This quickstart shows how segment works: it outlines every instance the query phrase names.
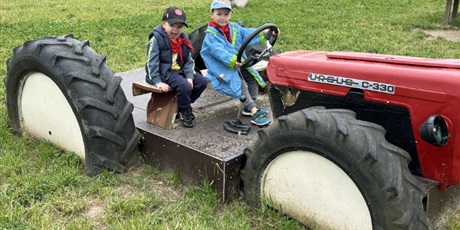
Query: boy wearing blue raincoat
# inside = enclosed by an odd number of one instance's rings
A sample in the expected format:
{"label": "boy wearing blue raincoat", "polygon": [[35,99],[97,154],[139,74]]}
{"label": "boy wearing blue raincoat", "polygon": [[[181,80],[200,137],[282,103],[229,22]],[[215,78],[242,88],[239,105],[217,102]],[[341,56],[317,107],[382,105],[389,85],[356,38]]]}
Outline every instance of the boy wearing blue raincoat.
{"label": "boy wearing blue raincoat", "polygon": [[[270,121],[267,116],[268,112],[267,110],[259,108],[255,103],[258,94],[259,86],[263,88],[266,84],[257,71],[253,67],[246,68],[242,68],[241,71],[244,81],[242,82],[237,69],[243,64],[236,61],[237,57],[237,53],[245,39],[250,36],[255,29],[242,27],[236,23],[230,21],[232,10],[231,3],[227,0],[213,0],[210,9],[210,15],[212,20],[208,25],[200,53],[203,60],[208,70],[206,77],[210,80],[211,84],[216,91],[238,99],[242,96],[245,96],[243,115],[251,116],[251,123],[260,126],[268,125]],[[266,44],[263,32],[253,39],[248,45],[261,44]]]}

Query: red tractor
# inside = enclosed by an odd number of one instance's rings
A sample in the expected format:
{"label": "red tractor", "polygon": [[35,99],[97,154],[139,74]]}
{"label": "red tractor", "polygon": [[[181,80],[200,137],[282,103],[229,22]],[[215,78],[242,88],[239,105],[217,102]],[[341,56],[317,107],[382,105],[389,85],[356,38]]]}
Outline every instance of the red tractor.
{"label": "red tractor", "polygon": [[[141,102],[126,92],[136,80],[143,79],[142,71],[114,76],[105,62],[105,56],[96,54],[89,46],[89,41],[77,41],[71,36],[41,38],[27,42],[15,49],[13,56],[7,61],[8,73],[5,83],[7,90],[7,104],[11,125],[17,133],[51,141],[62,148],[76,152],[84,161],[91,176],[106,168],[122,173],[135,162],[139,154],[137,144],[149,163],[164,164],[181,169],[185,179],[191,171],[216,182],[212,185],[222,192],[224,199],[235,196],[242,187],[244,196],[250,205],[261,208],[271,207],[290,215],[306,225],[337,229],[428,229],[438,225],[445,213],[455,212],[460,178],[460,154],[455,146],[459,140],[457,124],[459,117],[460,60],[445,60],[374,54],[341,52],[291,51],[270,56],[266,70],[266,75],[270,83],[267,93],[274,121],[268,128],[255,128],[246,136],[223,132],[221,118],[198,124],[193,131],[180,128],[165,130],[145,122],[145,103],[154,103],[153,98],[144,98]],[[268,48],[245,64],[253,65],[269,52],[276,39],[269,39]],[[204,142],[173,139],[185,132],[200,136]],[[197,120],[201,119],[199,112],[210,113],[203,105],[198,111]],[[247,48],[241,47],[240,54]]]}
{"label": "red tractor", "polygon": [[445,60],[347,52],[320,52],[299,50],[271,56],[266,72],[271,85],[269,95],[276,122],[267,129],[259,131],[258,140],[245,150],[247,161],[242,173],[245,195],[249,203],[258,206],[266,202],[305,222],[313,220],[320,226],[348,226],[352,229],[360,229],[364,226],[376,229],[395,229],[399,228],[430,229],[430,219],[439,218],[439,213],[450,207],[441,206],[450,202],[439,198],[439,190],[446,190],[456,194],[460,170],[459,151],[455,146],[459,139],[456,124],[459,120],[459,88],[460,60]]}

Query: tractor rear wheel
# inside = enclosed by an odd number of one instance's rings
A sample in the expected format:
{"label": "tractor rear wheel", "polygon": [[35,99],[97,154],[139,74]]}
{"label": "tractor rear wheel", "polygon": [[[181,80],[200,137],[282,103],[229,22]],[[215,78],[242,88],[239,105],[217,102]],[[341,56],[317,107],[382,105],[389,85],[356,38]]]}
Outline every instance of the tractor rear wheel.
{"label": "tractor rear wheel", "polygon": [[124,172],[139,160],[139,152],[137,148],[141,135],[134,125],[134,121],[132,116],[133,106],[126,98],[120,86],[121,78],[113,75],[106,63],[106,55],[100,55],[90,48],[88,41],[79,41],[74,39],[72,35],[58,37],[50,36],[26,42],[22,45],[15,48],[13,55],[7,62],[7,77],[5,81],[7,95],[6,102],[9,115],[10,125],[17,134],[48,141],[65,150],[75,152],[85,163],[85,167],[89,176],[94,176],[107,169],[119,172]]}
{"label": "tractor rear wheel", "polygon": [[258,131],[258,138],[253,145],[245,149],[246,161],[242,174],[245,198],[249,204],[257,208],[271,207],[291,216],[308,226],[316,226],[322,229],[429,229],[430,225],[428,217],[424,209],[423,200],[426,195],[426,189],[410,172],[408,168],[410,158],[409,153],[385,141],[385,131],[381,126],[356,119],[354,111],[314,107],[280,117],[269,128]]}

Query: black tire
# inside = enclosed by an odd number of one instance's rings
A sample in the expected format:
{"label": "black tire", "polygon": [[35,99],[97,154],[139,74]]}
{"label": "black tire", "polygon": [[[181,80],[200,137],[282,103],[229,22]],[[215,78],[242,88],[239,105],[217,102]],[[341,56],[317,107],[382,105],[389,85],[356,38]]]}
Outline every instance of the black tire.
{"label": "black tire", "polygon": [[[385,130],[379,125],[355,119],[355,113],[349,110],[327,109],[320,107],[315,107],[295,112],[286,116],[281,116],[269,128],[258,131],[258,139],[244,151],[247,159],[241,174],[243,182],[245,198],[250,205],[256,208],[265,207],[267,197],[262,197],[263,183],[267,178],[262,179],[269,164],[283,154],[294,151],[307,152],[324,157],[345,172],[359,190],[367,205],[373,229],[430,229],[430,222],[423,206],[423,200],[426,195],[426,188],[410,172],[408,168],[410,157],[407,152],[385,141]],[[301,221],[302,217],[293,216],[304,224],[309,224],[309,221]],[[280,207],[284,210],[283,204],[279,204],[275,208]],[[301,210],[306,214],[311,210]],[[330,215],[331,220],[335,217]]]}
{"label": "black tire", "polygon": [[[97,54],[90,46],[88,41],[79,41],[74,39],[72,35],[57,37],[49,36],[26,42],[22,45],[15,48],[13,55],[7,62],[7,77],[5,82],[7,95],[6,100],[10,124],[16,134],[48,140],[54,144],[53,140],[66,139],[65,135],[60,137],[52,137],[66,126],[68,122],[56,121],[44,130],[32,127],[32,134],[24,125],[27,121],[26,113],[27,103],[24,98],[28,89],[40,87],[39,83],[33,87],[27,82],[35,77],[51,83],[47,85],[51,88],[56,87],[65,98],[63,102],[68,104],[71,117],[76,120],[75,124],[76,132],[81,134],[81,138],[75,138],[75,142],[81,141],[84,153],[79,155],[85,162],[85,170],[90,177],[96,175],[107,169],[121,173],[126,172],[127,168],[139,162],[139,151],[137,147],[141,136],[140,132],[136,129],[132,115],[133,106],[126,98],[120,86],[121,77],[115,76],[106,64],[106,56]],[[38,103],[46,97],[47,92],[38,92],[31,105]],[[47,116],[32,110],[33,116],[40,116],[41,121],[49,121]],[[69,151],[74,151],[70,142],[61,147]],[[53,102],[43,105],[52,107]]]}

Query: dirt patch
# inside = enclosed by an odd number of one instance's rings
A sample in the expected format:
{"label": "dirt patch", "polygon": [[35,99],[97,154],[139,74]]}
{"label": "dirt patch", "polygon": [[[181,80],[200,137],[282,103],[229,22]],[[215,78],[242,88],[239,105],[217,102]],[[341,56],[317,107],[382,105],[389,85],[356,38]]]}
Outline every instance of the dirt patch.
{"label": "dirt patch", "polygon": [[133,186],[129,185],[122,185],[118,188],[120,196],[127,197],[134,197],[138,192]]}
{"label": "dirt patch", "polygon": [[93,220],[96,220],[103,216],[105,213],[104,207],[100,205],[96,205],[94,206],[90,206],[87,212],[86,211],[86,216],[87,216]]}
{"label": "dirt patch", "polygon": [[447,30],[435,29],[437,30],[414,30],[417,31],[421,31],[425,33],[427,35],[426,39],[428,40],[432,40],[437,38],[440,37],[450,41],[459,42],[460,42],[460,31],[459,29],[455,29]]}
{"label": "dirt patch", "polygon": [[95,228],[103,230],[106,229],[101,222],[105,214],[105,211],[103,202],[96,200],[91,200],[90,202],[89,200],[89,205],[85,214],[83,215],[91,219],[93,226],[97,227]]}

